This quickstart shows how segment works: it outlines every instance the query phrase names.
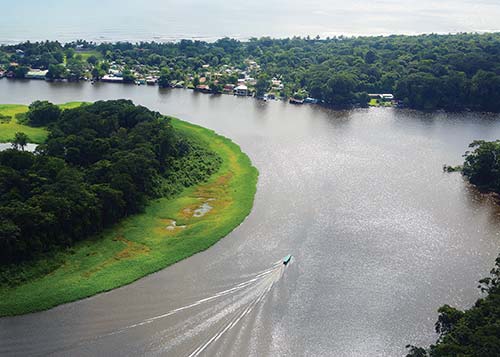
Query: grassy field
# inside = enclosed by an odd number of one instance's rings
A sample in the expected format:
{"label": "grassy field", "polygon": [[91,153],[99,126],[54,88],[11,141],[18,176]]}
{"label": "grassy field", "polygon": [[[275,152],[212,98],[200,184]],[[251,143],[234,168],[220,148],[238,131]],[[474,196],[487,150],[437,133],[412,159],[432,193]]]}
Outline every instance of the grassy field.
{"label": "grassy field", "polygon": [[[18,123],[15,115],[25,113],[28,111],[28,106],[22,105],[8,105],[0,105],[0,116],[6,116],[10,117],[10,121],[5,123],[0,123],[0,143],[11,142],[17,132],[23,132],[28,135],[30,143],[40,144],[46,140],[48,133],[45,128],[37,127],[32,127]],[[70,102],[59,105],[62,109],[71,109],[82,105],[82,102]]]}
{"label": "grassy field", "polygon": [[[15,315],[47,309],[57,305],[86,297],[127,284],[208,248],[230,232],[242,222],[252,209],[258,174],[249,159],[236,144],[210,130],[173,119],[173,126],[185,135],[190,136],[202,141],[223,158],[223,163],[220,169],[209,181],[185,190],[174,199],[159,199],[150,203],[144,213],[126,219],[116,226],[91,240],[80,243],[69,252],[61,253],[58,257],[59,266],[49,273],[40,278],[15,287],[0,288],[0,316]],[[199,208],[208,205],[213,208],[201,217]],[[38,266],[33,266],[29,269],[37,270]]]}
{"label": "grassy field", "polygon": [[371,99],[369,103],[369,106],[376,107],[391,107],[394,105],[390,102],[386,102],[375,99]]}

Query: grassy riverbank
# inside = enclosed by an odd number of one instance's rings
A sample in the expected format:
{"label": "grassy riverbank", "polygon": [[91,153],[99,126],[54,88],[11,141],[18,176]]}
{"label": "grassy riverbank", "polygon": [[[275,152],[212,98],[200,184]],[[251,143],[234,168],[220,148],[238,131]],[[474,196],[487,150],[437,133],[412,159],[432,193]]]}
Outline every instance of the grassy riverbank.
{"label": "grassy riverbank", "polygon": [[[48,133],[46,129],[42,127],[33,127],[19,123],[17,116],[26,113],[28,110],[28,106],[24,105],[10,104],[0,105],[0,118],[8,118],[10,119],[0,121],[0,143],[11,142],[17,132],[22,132],[29,136],[29,142],[39,144],[46,140]],[[71,109],[79,106],[83,104],[82,102],[71,102],[58,105],[62,109]]]}
{"label": "grassy riverbank", "polygon": [[0,316],[15,315],[47,309],[60,304],[80,299],[127,284],[208,248],[230,232],[244,220],[251,210],[255,193],[258,173],[249,160],[236,144],[210,130],[172,118],[172,123],[176,130],[203,143],[218,154],[223,160],[220,170],[206,182],[184,190],[180,195],[171,199],[164,198],[153,201],[149,204],[144,213],[130,217],[95,239],[80,243],[67,252],[57,254],[51,262],[44,262],[26,267],[27,274],[43,269],[40,264],[46,265],[52,263],[56,265],[51,271],[38,278],[13,287],[0,287]]}

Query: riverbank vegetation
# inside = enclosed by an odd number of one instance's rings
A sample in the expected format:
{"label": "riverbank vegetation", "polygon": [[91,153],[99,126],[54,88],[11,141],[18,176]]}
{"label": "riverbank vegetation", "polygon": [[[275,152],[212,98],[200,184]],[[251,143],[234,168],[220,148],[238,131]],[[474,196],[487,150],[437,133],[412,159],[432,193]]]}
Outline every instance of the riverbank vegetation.
{"label": "riverbank vegetation", "polygon": [[479,140],[481,141],[475,141],[468,146],[473,150],[467,153],[465,159],[462,172],[468,179],[471,183],[483,190],[500,193],[500,140],[490,142]]}
{"label": "riverbank vegetation", "polygon": [[480,281],[479,287],[486,296],[478,300],[470,309],[462,311],[445,304],[438,310],[439,316],[435,326],[436,331],[439,335],[438,341],[428,349],[420,347],[408,346],[409,352],[406,357],[454,357],[467,356],[496,357],[500,349],[500,257],[498,257],[494,268],[491,272],[491,276]]}
{"label": "riverbank vegetation", "polygon": [[[480,281],[480,288],[482,292],[488,294],[483,298],[478,300],[473,307],[465,311],[459,310],[448,305],[444,305],[438,310],[439,314],[438,320],[435,326],[439,337],[438,341],[427,349],[422,347],[408,346],[409,352],[407,357],[442,357],[477,356],[492,357],[497,356],[500,349],[500,255],[496,261],[496,265],[491,272],[491,276]],[[474,141],[468,146],[473,150],[466,152],[464,165],[455,167],[444,165],[444,170],[448,172],[459,171],[474,185],[480,189],[489,192],[500,193],[500,141],[489,142],[485,141]]]}
{"label": "riverbank vegetation", "polygon": [[0,230],[1,257],[0,278],[0,315],[10,315],[40,310],[88,296],[126,284],[209,247],[236,227],[251,210],[256,187],[257,172],[246,155],[235,144],[211,131],[170,118],[123,100],[91,104],[63,112],[49,124],[50,135],[37,154],[13,150],[0,152],[1,183]]}
{"label": "riverbank vegetation", "polygon": [[0,47],[0,64],[10,77],[25,77],[31,67],[48,70],[47,77],[53,80],[90,78],[121,82],[159,83],[163,86],[173,86],[195,88],[199,86],[205,92],[232,92],[233,87],[243,83],[259,97],[267,92],[272,97],[292,97],[300,92],[328,105],[341,107],[369,105],[370,99],[368,93],[394,93],[398,105],[418,109],[476,110],[500,112],[500,33],[484,34],[473,34],[366,37],[302,38],[273,39],[269,38],[252,39],[243,42],[225,38],[212,43],[184,40],[174,43],[106,43],[98,44],[81,41],[61,45],[57,42],[25,43]]}

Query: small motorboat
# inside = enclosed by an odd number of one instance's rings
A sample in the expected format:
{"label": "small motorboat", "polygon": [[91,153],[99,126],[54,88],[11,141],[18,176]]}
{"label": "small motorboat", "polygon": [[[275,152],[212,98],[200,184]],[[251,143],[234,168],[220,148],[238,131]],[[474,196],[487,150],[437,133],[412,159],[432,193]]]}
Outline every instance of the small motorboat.
{"label": "small motorboat", "polygon": [[283,258],[283,263],[285,266],[291,261],[292,257],[293,256],[289,254],[288,256],[287,254],[287,256]]}

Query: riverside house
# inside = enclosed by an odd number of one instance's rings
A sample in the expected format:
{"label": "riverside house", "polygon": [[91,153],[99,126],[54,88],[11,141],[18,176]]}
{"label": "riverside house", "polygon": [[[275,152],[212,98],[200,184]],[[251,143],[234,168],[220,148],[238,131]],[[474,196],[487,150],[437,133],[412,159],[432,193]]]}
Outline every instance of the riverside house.
{"label": "riverside house", "polygon": [[239,96],[248,96],[248,88],[246,85],[242,84],[241,84],[234,88],[234,95]]}
{"label": "riverside house", "polygon": [[31,79],[44,80],[46,79],[46,75],[48,72],[48,70],[32,69],[25,75],[26,80],[27,79]]}

